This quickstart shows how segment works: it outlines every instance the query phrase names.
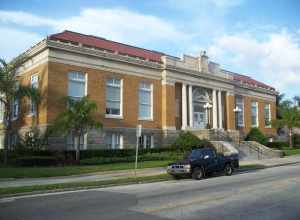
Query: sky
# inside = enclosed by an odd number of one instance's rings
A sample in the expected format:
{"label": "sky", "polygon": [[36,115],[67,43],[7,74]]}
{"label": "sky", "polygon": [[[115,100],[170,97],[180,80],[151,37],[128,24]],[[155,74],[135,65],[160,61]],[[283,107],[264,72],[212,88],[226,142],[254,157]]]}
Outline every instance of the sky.
{"label": "sky", "polygon": [[16,56],[51,34],[67,30],[99,36],[104,38],[145,48],[160,51],[171,55],[180,57],[184,54],[198,56],[202,50],[206,50],[210,60],[218,63],[227,70],[247,75],[274,87],[281,93],[285,93],[287,99],[300,94],[300,0],[174,0],[81,0],[54,0],[50,1],[42,0],[0,0],[0,57],[9,60]]}

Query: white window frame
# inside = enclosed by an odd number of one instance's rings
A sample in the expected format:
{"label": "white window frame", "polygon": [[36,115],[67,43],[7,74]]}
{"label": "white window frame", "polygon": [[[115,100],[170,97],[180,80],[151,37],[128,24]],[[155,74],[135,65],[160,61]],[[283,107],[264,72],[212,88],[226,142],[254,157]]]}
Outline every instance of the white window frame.
{"label": "white window frame", "polygon": [[[83,98],[85,96],[87,96],[88,90],[87,86],[88,84],[87,85],[88,78],[86,73],[78,71],[72,71],[68,73],[68,95],[70,98],[74,98],[76,100]],[[79,97],[71,96],[69,93],[69,89],[70,83],[69,83],[70,81],[79,82],[84,82],[84,87],[85,85],[84,91],[84,95],[82,97],[78,96]],[[78,78],[74,79],[76,78],[72,78],[69,76],[73,73],[74,74],[79,74],[84,75],[84,80]]]}
{"label": "white window frame", "polygon": [[139,147],[144,148],[142,149],[147,149],[147,137],[150,137],[150,142],[151,140],[150,147],[151,149],[154,148],[154,136],[150,134],[146,135],[146,134],[142,135],[141,134],[142,142],[143,140],[142,147],[139,139]]}
{"label": "white window frame", "polygon": [[[115,78],[111,77],[113,78],[108,78],[105,83],[105,91],[107,87],[107,86],[116,87],[120,88],[120,113],[119,115],[113,114],[107,114],[106,112],[105,117],[105,118],[122,119],[123,119],[123,79]],[[109,85],[108,80],[118,80],[120,81],[120,85],[119,86],[115,84],[110,84]],[[106,93],[105,101],[105,105],[107,105],[107,95]],[[105,113],[106,111],[106,106],[105,108]]]}
{"label": "white window frame", "polygon": [[[109,132],[107,135],[109,135],[110,142],[111,148],[109,149],[123,149],[124,145],[123,147],[123,135],[120,133]],[[119,140],[119,148],[117,148],[116,143],[115,141],[118,136]]]}
{"label": "white window frame", "polygon": [[[19,104],[19,100],[18,99],[14,99],[16,100],[13,100],[12,105],[12,120],[17,120],[19,115],[19,106],[20,108]],[[16,108],[14,107],[17,106]]]}
{"label": "white window frame", "polygon": [[2,102],[0,102],[0,117],[1,115],[0,119],[0,123],[3,123],[5,115],[5,104]]}
{"label": "white window frame", "polygon": [[[269,104],[265,104],[264,109],[264,118],[265,128],[271,128],[272,127],[271,120],[272,122],[271,113],[271,105]],[[267,125],[266,126],[265,120],[266,122],[265,115],[265,111],[267,105],[268,107],[268,111],[269,123],[271,124]]]}
{"label": "white window frame", "polygon": [[[39,77],[38,73],[31,75],[30,78],[30,84],[31,88],[35,88],[38,89],[39,87]],[[30,117],[37,114],[37,109],[35,109],[36,106],[35,105],[32,100],[33,99],[29,99],[29,107],[28,116]],[[36,77],[36,81],[34,80]]]}
{"label": "white window frame", "polygon": [[[140,111],[140,106],[143,105],[148,105],[144,103],[141,103],[140,101],[140,92],[139,95],[139,103],[138,101],[139,105],[139,109],[138,114],[139,114],[138,119],[139,120],[151,120],[149,121],[153,120],[153,84],[151,83],[145,82],[141,82],[139,85],[139,93],[141,90],[144,91],[150,92],[150,117],[141,117],[139,113],[141,112]],[[150,85],[150,89],[145,88],[141,88],[142,83],[143,84],[147,84]]]}
{"label": "white window frame", "polygon": [[[242,101],[242,110],[241,108],[242,112],[242,117],[243,115],[242,119],[242,123],[237,125],[241,128],[244,128],[245,126],[245,116],[244,111],[245,107],[244,102],[244,97],[240,96],[236,96],[235,99],[235,106],[238,107],[237,104],[237,99],[241,99]],[[241,112],[236,113],[238,114]]]}
{"label": "white window frame", "polygon": [[[258,102],[256,101],[252,101],[251,104],[251,127],[259,127],[259,115]],[[256,109],[256,124],[252,124],[252,115],[253,117],[252,113],[252,109],[253,103],[255,103]]]}
{"label": "white window frame", "polygon": [[[75,150],[75,143],[72,142],[76,141],[72,136],[72,134],[68,134],[66,138],[67,146],[68,149]],[[85,133],[83,136],[83,140],[82,137],[80,141],[83,141],[82,146],[83,147],[79,149],[82,150],[87,150],[87,135],[89,134]]]}

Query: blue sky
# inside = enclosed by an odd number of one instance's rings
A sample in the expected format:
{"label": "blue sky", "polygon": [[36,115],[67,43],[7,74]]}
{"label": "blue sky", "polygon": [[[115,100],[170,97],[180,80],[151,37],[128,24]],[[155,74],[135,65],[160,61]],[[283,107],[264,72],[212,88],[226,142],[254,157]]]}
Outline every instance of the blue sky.
{"label": "blue sky", "polygon": [[284,93],[289,97],[300,95],[300,0],[279,0],[275,1],[267,0],[260,1],[252,0],[192,0],[188,1],[176,0],[153,0],[149,1],[135,0],[119,0],[83,1],[75,0],[59,1],[31,0],[23,1],[1,0],[0,9],[0,57],[11,59],[48,35],[67,29],[87,34],[91,34],[117,41],[164,52],[179,57],[183,54],[187,54],[197,56],[201,50],[206,50],[211,60],[220,63],[222,67],[228,70],[248,75],[275,87],[279,92]]}

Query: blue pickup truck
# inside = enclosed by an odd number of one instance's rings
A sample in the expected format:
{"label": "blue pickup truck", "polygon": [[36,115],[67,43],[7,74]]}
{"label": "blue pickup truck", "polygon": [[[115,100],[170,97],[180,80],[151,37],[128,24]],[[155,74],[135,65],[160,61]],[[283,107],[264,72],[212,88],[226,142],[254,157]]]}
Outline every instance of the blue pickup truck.
{"label": "blue pickup truck", "polygon": [[227,175],[231,175],[234,171],[239,165],[238,154],[231,155],[229,156],[225,156],[221,154],[217,154],[213,148],[198,148],[200,149],[195,149],[187,153],[186,157],[182,160],[169,164],[167,168],[168,173],[176,178],[184,176],[190,176],[194,179],[198,180],[203,178],[203,177],[216,172],[223,172]]}

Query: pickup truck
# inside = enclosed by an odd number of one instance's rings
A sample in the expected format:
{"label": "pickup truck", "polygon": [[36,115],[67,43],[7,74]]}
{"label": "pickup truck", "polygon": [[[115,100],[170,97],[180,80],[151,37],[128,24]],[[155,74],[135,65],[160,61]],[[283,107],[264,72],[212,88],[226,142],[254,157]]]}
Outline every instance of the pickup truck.
{"label": "pickup truck", "polygon": [[225,156],[221,154],[217,154],[213,148],[197,148],[199,149],[194,149],[187,153],[185,159],[169,164],[167,168],[167,173],[177,178],[184,176],[189,176],[197,180],[202,179],[203,177],[216,172],[223,172],[227,175],[231,175],[234,171],[234,169],[238,168],[239,166],[238,154],[231,155],[229,156]]}

